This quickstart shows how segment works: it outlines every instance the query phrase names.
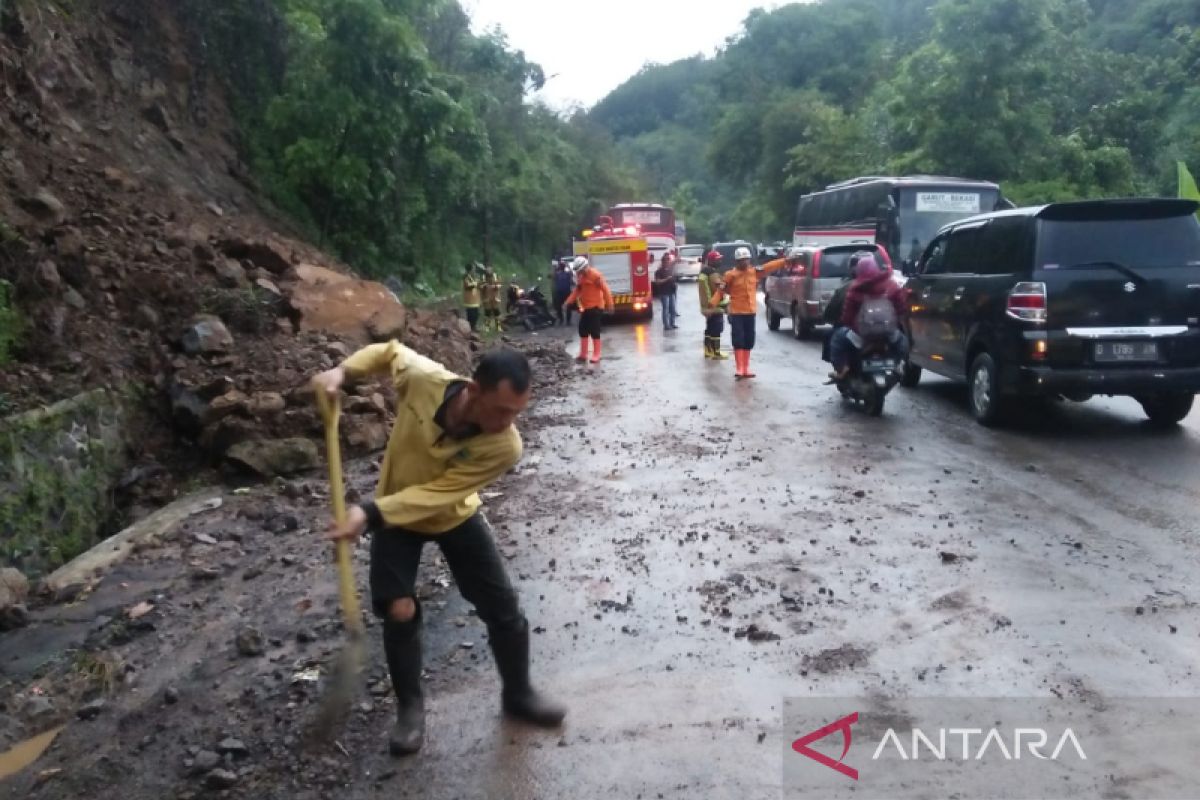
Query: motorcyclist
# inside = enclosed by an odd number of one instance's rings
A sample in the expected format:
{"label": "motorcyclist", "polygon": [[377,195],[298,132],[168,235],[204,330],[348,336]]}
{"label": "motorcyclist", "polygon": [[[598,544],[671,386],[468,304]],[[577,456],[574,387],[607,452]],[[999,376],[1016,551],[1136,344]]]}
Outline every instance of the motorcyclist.
{"label": "motorcyclist", "polygon": [[[853,349],[861,350],[865,342],[864,335],[886,335],[889,353],[901,362],[907,354],[908,342],[903,333],[903,322],[907,314],[907,304],[904,290],[893,280],[892,267],[885,265],[881,267],[873,254],[862,257],[855,268],[855,278],[849,286],[841,316],[841,323],[844,329],[837,331],[831,341],[831,358],[834,369],[831,378],[843,380],[850,372]],[[879,320],[885,320],[890,330],[885,333],[880,330],[867,331],[867,327],[879,324]]]}
{"label": "motorcyclist", "polygon": [[840,335],[844,336],[846,330],[841,322],[846,296],[854,279],[857,266],[862,258],[871,255],[870,251],[863,250],[852,254],[848,262],[847,273],[843,276],[841,285],[837,288],[829,301],[824,308],[822,316],[823,322],[831,327],[830,333],[826,336],[823,345],[822,359],[827,362],[831,362],[831,343],[833,338]]}

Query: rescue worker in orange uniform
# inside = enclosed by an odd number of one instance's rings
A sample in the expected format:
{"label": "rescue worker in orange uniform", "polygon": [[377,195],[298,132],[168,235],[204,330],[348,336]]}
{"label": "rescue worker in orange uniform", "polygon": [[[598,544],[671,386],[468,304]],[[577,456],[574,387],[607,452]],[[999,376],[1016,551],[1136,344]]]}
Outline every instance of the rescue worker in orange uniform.
{"label": "rescue worker in orange uniform", "polygon": [[579,325],[580,351],[576,361],[581,363],[588,362],[589,338],[593,344],[591,363],[599,363],[601,356],[601,338],[604,314],[614,312],[614,303],[612,294],[604,278],[597,269],[591,266],[586,256],[577,256],[571,264],[576,276],[576,286],[563,305],[567,307],[577,303],[581,313]]}
{"label": "rescue worker in orange uniform", "polygon": [[757,294],[759,282],[765,276],[784,267],[787,263],[784,257],[765,264],[761,269],[754,269],[750,248],[738,247],[733,255],[737,266],[724,274],[722,287],[714,293],[709,305],[714,308],[726,297],[730,299],[729,314],[736,368],[735,376],[738,380],[755,377],[749,366],[750,354],[755,344],[755,331],[757,304]]}

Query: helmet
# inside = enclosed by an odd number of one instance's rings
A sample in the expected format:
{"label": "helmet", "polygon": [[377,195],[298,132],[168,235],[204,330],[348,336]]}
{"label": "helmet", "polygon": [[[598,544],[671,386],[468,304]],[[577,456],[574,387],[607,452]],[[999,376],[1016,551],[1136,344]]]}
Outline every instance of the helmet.
{"label": "helmet", "polygon": [[576,257],[571,263],[571,268],[573,272],[578,273],[588,266],[588,261],[587,257],[582,255]]}
{"label": "helmet", "polygon": [[787,252],[786,256],[788,260],[797,260],[801,258],[803,254],[803,250],[798,247],[791,247]]}
{"label": "helmet", "polygon": [[722,254],[716,250],[712,250],[705,256],[705,260],[711,262],[720,262],[723,258]]}
{"label": "helmet", "polygon": [[738,261],[752,259],[752,254],[748,247],[739,247],[735,250],[734,259]]}
{"label": "helmet", "polygon": [[872,251],[862,250],[852,254],[849,260],[849,267],[852,269],[865,258],[874,258],[874,255]]}

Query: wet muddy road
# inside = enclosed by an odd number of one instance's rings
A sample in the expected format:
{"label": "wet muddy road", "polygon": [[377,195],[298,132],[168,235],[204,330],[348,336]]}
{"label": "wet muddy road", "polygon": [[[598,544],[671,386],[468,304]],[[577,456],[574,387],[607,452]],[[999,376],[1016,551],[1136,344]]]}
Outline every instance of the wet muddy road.
{"label": "wet muddy road", "polygon": [[[658,323],[609,329],[603,365],[581,368],[565,396],[540,401],[530,414],[526,461],[489,499],[489,512],[535,631],[534,669],[540,683],[571,705],[565,729],[550,734],[503,722],[482,627],[452,589],[431,548],[426,576],[430,708],[426,750],[407,761],[388,758],[383,739],[391,712],[376,641],[361,703],[336,747],[300,756],[294,730],[315,695],[302,676],[339,644],[329,568],[313,535],[247,533],[219,559],[271,566],[253,581],[236,571],[197,587],[193,543],[123,568],[133,589],[101,606],[158,596],[163,615],[152,632],[114,645],[137,668],[132,688],[115,689],[105,712],[89,722],[75,720],[35,767],[0,786],[0,796],[70,797],[85,786],[94,797],[767,798],[780,796],[782,744],[801,734],[780,724],[785,697],[1056,696],[1091,704],[1111,695],[1174,696],[1200,692],[1196,505],[1200,498],[1200,431],[1195,420],[1174,433],[1152,432],[1131,400],[1059,405],[1009,431],[987,431],[970,420],[962,390],[928,376],[918,390],[895,390],[880,420],[845,407],[824,380],[818,346],[760,328],[753,382],[734,382],[732,362],[705,362],[693,289],[683,287],[681,329],[664,333]],[[263,627],[266,653],[254,660],[231,655],[229,641],[243,622]],[[201,751],[216,753],[233,788],[217,789],[194,765]],[[0,645],[49,648],[52,609],[38,625]],[[323,503],[319,495],[302,500],[301,527],[315,525]],[[6,654],[0,661],[17,682],[30,677],[30,665]],[[369,465],[360,465],[355,484],[370,487]],[[573,347],[568,333],[538,336]],[[163,702],[168,687],[182,695],[177,704]],[[93,626],[86,603],[75,615]]]}

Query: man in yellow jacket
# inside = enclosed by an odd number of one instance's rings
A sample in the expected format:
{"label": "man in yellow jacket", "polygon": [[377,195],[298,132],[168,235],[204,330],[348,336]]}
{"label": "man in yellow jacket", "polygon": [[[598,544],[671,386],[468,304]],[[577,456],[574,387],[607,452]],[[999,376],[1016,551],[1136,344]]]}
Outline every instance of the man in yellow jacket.
{"label": "man in yellow jacket", "polygon": [[397,411],[374,500],[350,508],[345,526],[332,525],[328,537],[355,539],[371,529],[370,590],[373,610],[383,619],[384,650],[398,706],[398,719],[388,744],[393,755],[414,753],[423,745],[425,724],[422,687],[421,609],[416,596],[416,578],[424,544],[436,543],[465,599],[472,603],[488,628],[489,640],[503,684],[502,708],[510,716],[543,726],[559,726],[566,710],[533,690],[529,679],[529,627],[481,509],[480,491],[512,468],[522,455],[522,440],[513,423],[531,400],[531,371],[525,356],[512,350],[494,350],[483,357],[470,380],[461,377],[395,341],[363,348],[335,368],[314,377],[315,390],[336,393],[346,380],[389,373],[398,393]]}
{"label": "man in yellow jacket", "polygon": [[766,264],[760,269],[754,268],[749,247],[738,247],[734,254],[736,267],[723,275],[724,286],[711,298],[710,307],[716,307],[725,297],[729,297],[729,315],[736,367],[735,377],[739,379],[754,378],[755,374],[750,371],[750,354],[754,347],[758,284],[761,278],[785,266],[786,258],[777,259]]}
{"label": "man in yellow jacket", "polygon": [[588,346],[590,338],[593,348],[591,363],[596,365],[601,359],[601,338],[603,327],[603,315],[614,311],[614,302],[612,294],[602,274],[592,266],[585,256],[577,256],[571,264],[576,276],[576,287],[566,300],[564,306],[570,306],[577,303],[581,313],[578,329],[580,340],[580,351],[576,361],[582,363],[588,361]]}

